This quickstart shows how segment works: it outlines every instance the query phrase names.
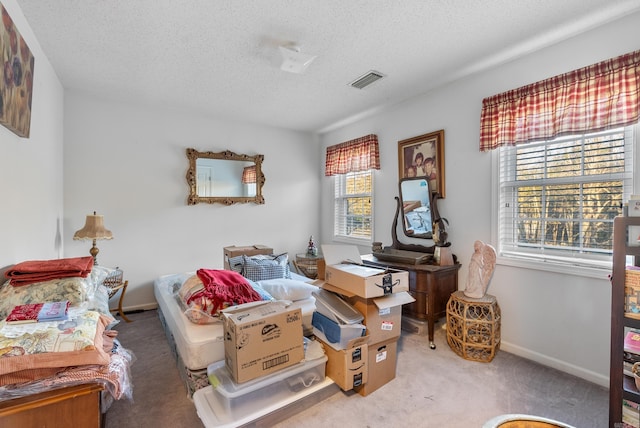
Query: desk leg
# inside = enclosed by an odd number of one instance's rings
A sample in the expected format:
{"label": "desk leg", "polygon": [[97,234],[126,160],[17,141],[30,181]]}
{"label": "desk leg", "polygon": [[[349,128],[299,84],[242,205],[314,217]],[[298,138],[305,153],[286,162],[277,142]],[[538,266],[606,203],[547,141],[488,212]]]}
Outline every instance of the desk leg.
{"label": "desk leg", "polygon": [[435,310],[435,299],[434,292],[429,292],[427,298],[427,317],[428,331],[429,345],[430,349],[435,350],[436,346],[434,340],[434,326],[436,321]]}

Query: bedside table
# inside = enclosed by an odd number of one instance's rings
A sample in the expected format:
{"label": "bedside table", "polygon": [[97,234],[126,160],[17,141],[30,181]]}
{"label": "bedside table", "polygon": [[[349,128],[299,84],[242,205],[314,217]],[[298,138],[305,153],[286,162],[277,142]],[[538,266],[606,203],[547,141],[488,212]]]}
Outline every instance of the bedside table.
{"label": "bedside table", "polygon": [[113,297],[120,291],[120,295],[117,309],[110,309],[111,312],[119,313],[122,319],[123,319],[127,322],[131,322],[131,320],[127,318],[123,311],[122,306],[123,301],[126,290],[128,285],[128,281],[123,279],[123,271],[117,268],[112,273],[108,275],[103,282],[103,285],[107,288],[109,300]]}
{"label": "bedside table", "polygon": [[298,253],[296,257],[294,264],[297,270],[305,276],[312,279],[316,279],[318,275],[318,261],[324,258],[320,255],[316,256],[310,255],[306,253]]}

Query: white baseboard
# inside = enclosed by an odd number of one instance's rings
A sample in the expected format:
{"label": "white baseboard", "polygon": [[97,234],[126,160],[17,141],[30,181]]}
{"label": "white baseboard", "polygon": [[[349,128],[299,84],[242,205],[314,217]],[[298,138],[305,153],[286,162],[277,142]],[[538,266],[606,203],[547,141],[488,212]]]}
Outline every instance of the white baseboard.
{"label": "white baseboard", "polygon": [[608,388],[609,386],[609,377],[600,374],[565,362],[530,350],[507,342],[501,341],[500,345],[500,349],[513,354],[536,362],[541,364],[581,378],[601,386]]}

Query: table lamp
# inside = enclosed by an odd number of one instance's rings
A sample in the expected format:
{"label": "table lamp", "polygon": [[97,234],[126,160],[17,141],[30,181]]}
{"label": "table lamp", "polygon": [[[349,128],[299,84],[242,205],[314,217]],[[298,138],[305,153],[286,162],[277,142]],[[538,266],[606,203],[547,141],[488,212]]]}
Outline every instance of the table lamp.
{"label": "table lamp", "polygon": [[97,258],[99,251],[96,245],[96,240],[108,240],[113,239],[112,232],[104,228],[103,215],[97,215],[95,211],[94,211],[93,215],[87,215],[85,224],[83,228],[75,232],[73,239],[76,240],[93,240],[93,245],[89,252],[93,257],[94,261],[94,265],[98,265]]}

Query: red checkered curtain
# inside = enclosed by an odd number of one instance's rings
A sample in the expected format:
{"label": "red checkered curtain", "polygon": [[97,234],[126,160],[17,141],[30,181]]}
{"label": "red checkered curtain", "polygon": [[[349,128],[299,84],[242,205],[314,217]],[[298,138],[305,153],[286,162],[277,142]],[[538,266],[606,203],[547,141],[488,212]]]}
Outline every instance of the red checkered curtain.
{"label": "red checkered curtain", "polygon": [[488,151],[504,145],[515,145],[520,143],[551,139],[563,135],[598,131],[631,124],[638,121],[640,113],[640,50],[631,53],[493,96],[483,100],[480,129],[480,151]]}
{"label": "red checkered curtain", "polygon": [[243,170],[242,179],[242,183],[248,184],[249,183],[256,183],[256,167],[254,164],[253,166],[245,167]]}
{"label": "red checkered curtain", "polygon": [[374,169],[380,169],[380,165],[378,143],[377,135],[371,134],[366,136],[355,139],[333,146],[327,147],[326,160],[325,176],[329,176],[369,170]]}

